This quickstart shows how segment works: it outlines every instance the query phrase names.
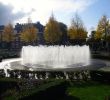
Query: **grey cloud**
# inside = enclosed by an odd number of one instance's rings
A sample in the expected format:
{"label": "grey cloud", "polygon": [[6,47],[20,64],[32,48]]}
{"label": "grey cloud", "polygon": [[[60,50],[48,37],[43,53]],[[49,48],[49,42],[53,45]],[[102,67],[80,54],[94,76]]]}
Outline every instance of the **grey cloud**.
{"label": "grey cloud", "polygon": [[22,18],[27,15],[31,13],[29,12],[30,13],[25,13],[21,11],[17,12],[18,13],[13,13],[13,8],[14,10],[13,6],[9,5],[4,5],[4,4],[0,2],[0,25],[5,25],[9,23],[10,21],[12,23],[17,20]]}

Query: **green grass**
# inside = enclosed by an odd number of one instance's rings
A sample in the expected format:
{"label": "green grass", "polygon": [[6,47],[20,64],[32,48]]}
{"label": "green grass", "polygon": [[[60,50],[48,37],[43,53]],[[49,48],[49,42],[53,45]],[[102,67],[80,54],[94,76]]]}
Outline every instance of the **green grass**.
{"label": "green grass", "polygon": [[82,83],[78,83],[72,84],[69,88],[68,86],[67,93],[69,96],[80,98],[78,99],[80,100],[110,100],[110,99],[107,99],[105,98],[110,97],[110,85],[98,83],[90,82],[92,83],[84,83],[80,84]]}

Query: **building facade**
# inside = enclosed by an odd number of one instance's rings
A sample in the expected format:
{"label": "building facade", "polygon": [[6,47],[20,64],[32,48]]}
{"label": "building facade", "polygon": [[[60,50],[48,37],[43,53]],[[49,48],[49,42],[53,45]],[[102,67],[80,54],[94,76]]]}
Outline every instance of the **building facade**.
{"label": "building facade", "polygon": [[[14,38],[14,39],[11,44],[11,48],[14,49],[19,49],[24,45],[21,40],[20,37],[21,32],[23,31],[23,26],[24,28],[27,24],[28,23],[23,24],[17,23],[14,28],[14,34],[13,32]],[[35,23],[31,23],[34,27],[38,29],[38,33],[35,33],[38,35],[38,39],[35,44],[36,45],[44,45],[45,44],[43,35],[44,33],[44,26],[39,22]],[[4,45],[5,47],[3,40],[2,42],[2,37],[3,31],[5,26],[3,25],[1,25],[0,28],[0,48],[2,48],[3,47],[4,49]]]}

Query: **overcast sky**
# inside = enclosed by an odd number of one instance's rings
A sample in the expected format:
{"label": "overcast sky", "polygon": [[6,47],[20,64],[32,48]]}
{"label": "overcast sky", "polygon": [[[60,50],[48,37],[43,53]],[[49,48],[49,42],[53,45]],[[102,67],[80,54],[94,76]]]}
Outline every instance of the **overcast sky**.
{"label": "overcast sky", "polygon": [[63,22],[68,25],[70,25],[71,20],[74,15],[77,12],[79,14],[88,30],[92,29],[90,28],[92,27],[96,27],[98,21],[101,17],[104,13],[105,14],[110,18],[110,0],[0,0],[0,24],[6,24],[10,22],[14,22],[15,23],[17,22],[22,23],[26,23],[28,18],[30,17],[32,20],[32,22],[36,22],[39,21],[44,25],[47,23],[48,19],[50,16],[52,12],[53,12],[57,20]]}

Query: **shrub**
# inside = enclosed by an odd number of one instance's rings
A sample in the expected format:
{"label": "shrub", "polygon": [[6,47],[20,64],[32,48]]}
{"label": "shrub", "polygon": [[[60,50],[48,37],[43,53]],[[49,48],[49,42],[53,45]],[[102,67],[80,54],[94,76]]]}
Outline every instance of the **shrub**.
{"label": "shrub", "polygon": [[0,78],[1,78],[5,77],[5,73],[3,69],[0,69]]}
{"label": "shrub", "polygon": [[90,71],[91,79],[97,81],[106,82],[110,82],[110,72],[105,71],[93,70],[94,71]]}

